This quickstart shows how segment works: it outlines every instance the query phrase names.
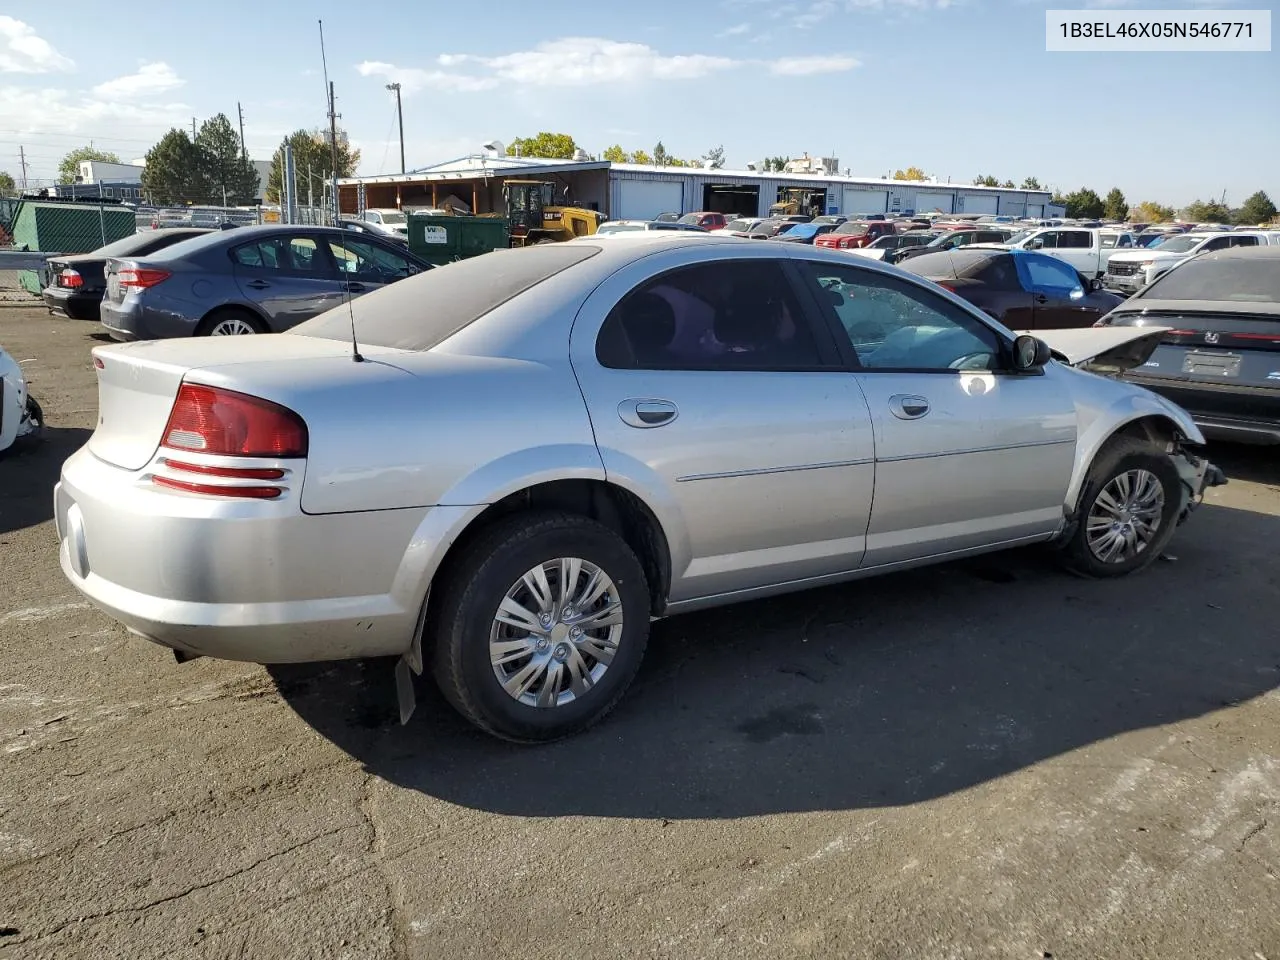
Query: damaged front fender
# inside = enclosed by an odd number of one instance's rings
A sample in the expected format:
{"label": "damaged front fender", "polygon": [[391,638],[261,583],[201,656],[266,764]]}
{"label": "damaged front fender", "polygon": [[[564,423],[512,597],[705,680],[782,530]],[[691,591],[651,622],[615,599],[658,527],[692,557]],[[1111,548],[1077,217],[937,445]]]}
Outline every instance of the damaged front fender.
{"label": "damaged front fender", "polygon": [[1183,447],[1179,446],[1171,456],[1182,483],[1182,497],[1177,523],[1183,523],[1203,500],[1205,490],[1210,487],[1226,485],[1227,478],[1221,469]]}

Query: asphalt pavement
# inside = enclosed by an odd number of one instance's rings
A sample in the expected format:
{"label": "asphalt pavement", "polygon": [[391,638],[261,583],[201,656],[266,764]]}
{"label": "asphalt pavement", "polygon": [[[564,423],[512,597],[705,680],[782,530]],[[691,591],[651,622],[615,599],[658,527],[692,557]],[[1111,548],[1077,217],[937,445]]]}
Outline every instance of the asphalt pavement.
{"label": "asphalt pavement", "polygon": [[61,460],[85,441],[95,421],[94,326],[49,318],[42,309],[0,304],[0,341],[23,365],[51,425],[39,449],[0,461],[0,958],[527,958],[1158,958],[1280,960],[1280,453],[1218,446],[1211,453],[1231,477],[1177,535],[1166,558],[1128,582],[1093,582],[1062,575],[1038,552],[1001,555],[657,623],[641,677],[606,723],[571,741],[531,749],[492,741],[458,720],[425,681],[410,725],[398,726],[390,660],[270,668],[204,659],[182,665],[86,605],[59,573],[50,494]]}

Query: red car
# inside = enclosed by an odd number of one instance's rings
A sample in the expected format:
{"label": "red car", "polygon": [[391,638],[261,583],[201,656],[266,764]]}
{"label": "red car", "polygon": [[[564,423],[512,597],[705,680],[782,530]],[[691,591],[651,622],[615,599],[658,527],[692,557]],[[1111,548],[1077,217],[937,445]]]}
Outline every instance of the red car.
{"label": "red car", "polygon": [[680,217],[678,223],[696,226],[708,231],[722,228],[726,226],[727,220],[725,213],[703,211],[701,212],[693,212]]}
{"label": "red car", "polygon": [[817,237],[813,245],[824,248],[849,249],[866,247],[882,236],[897,234],[898,230],[894,223],[885,221],[849,221],[839,226],[833,232]]}

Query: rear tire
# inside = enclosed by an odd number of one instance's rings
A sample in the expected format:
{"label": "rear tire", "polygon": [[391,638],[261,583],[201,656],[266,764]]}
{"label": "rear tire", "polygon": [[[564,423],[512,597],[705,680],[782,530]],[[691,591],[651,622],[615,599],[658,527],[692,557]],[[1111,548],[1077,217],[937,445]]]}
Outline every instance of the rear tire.
{"label": "rear tire", "polygon": [[650,597],[643,567],[630,547],[609,528],[581,515],[547,512],[517,516],[496,524],[465,548],[445,582],[430,623],[434,677],[446,699],[470,722],[496,737],[517,742],[545,742],[578,733],[603,718],[618,702],[638,671],[649,635]]}
{"label": "rear tire", "polygon": [[1119,437],[1100,453],[1090,469],[1079,502],[1076,527],[1062,549],[1063,563],[1073,572],[1092,578],[1111,578],[1129,575],[1147,567],[1160,555],[1176,530],[1182,495],[1182,481],[1170,457],[1147,441]]}
{"label": "rear tire", "polygon": [[269,332],[260,318],[246,310],[231,309],[219,311],[204,319],[196,330],[196,336],[213,336],[259,334]]}

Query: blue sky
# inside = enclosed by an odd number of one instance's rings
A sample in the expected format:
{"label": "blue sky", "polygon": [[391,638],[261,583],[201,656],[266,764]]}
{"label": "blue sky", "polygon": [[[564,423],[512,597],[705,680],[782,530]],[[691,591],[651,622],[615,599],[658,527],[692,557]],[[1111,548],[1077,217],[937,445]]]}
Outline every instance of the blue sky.
{"label": "blue sky", "polygon": [[[89,140],[128,159],[141,156],[167,128],[244,106],[249,152],[266,160],[287,131],[324,124],[326,111],[316,19],[325,19],[329,76],[336,84],[341,122],[363,153],[362,173],[399,172],[393,97],[383,86],[394,79],[403,84],[407,161],[411,168],[475,152],[483,142],[550,130],[570,133],[592,154],[615,142],[649,151],[659,139],[676,156],[694,157],[721,143],[731,168],[771,155],[835,154],[854,175],[876,176],[912,163],[941,178],[965,183],[984,173],[1020,181],[1028,174],[1060,189],[1121,187],[1129,199],[1180,204],[1225,193],[1233,204],[1260,188],[1280,202],[1280,53],[1047,54],[1044,50],[1044,0],[647,0],[545,0],[541,2],[314,2],[304,5],[219,0],[216,9],[200,3],[27,3],[0,18],[0,169],[18,175],[18,146],[26,148],[31,178],[52,178],[62,153]],[[1093,0],[1091,6],[1124,7],[1127,0]]]}

